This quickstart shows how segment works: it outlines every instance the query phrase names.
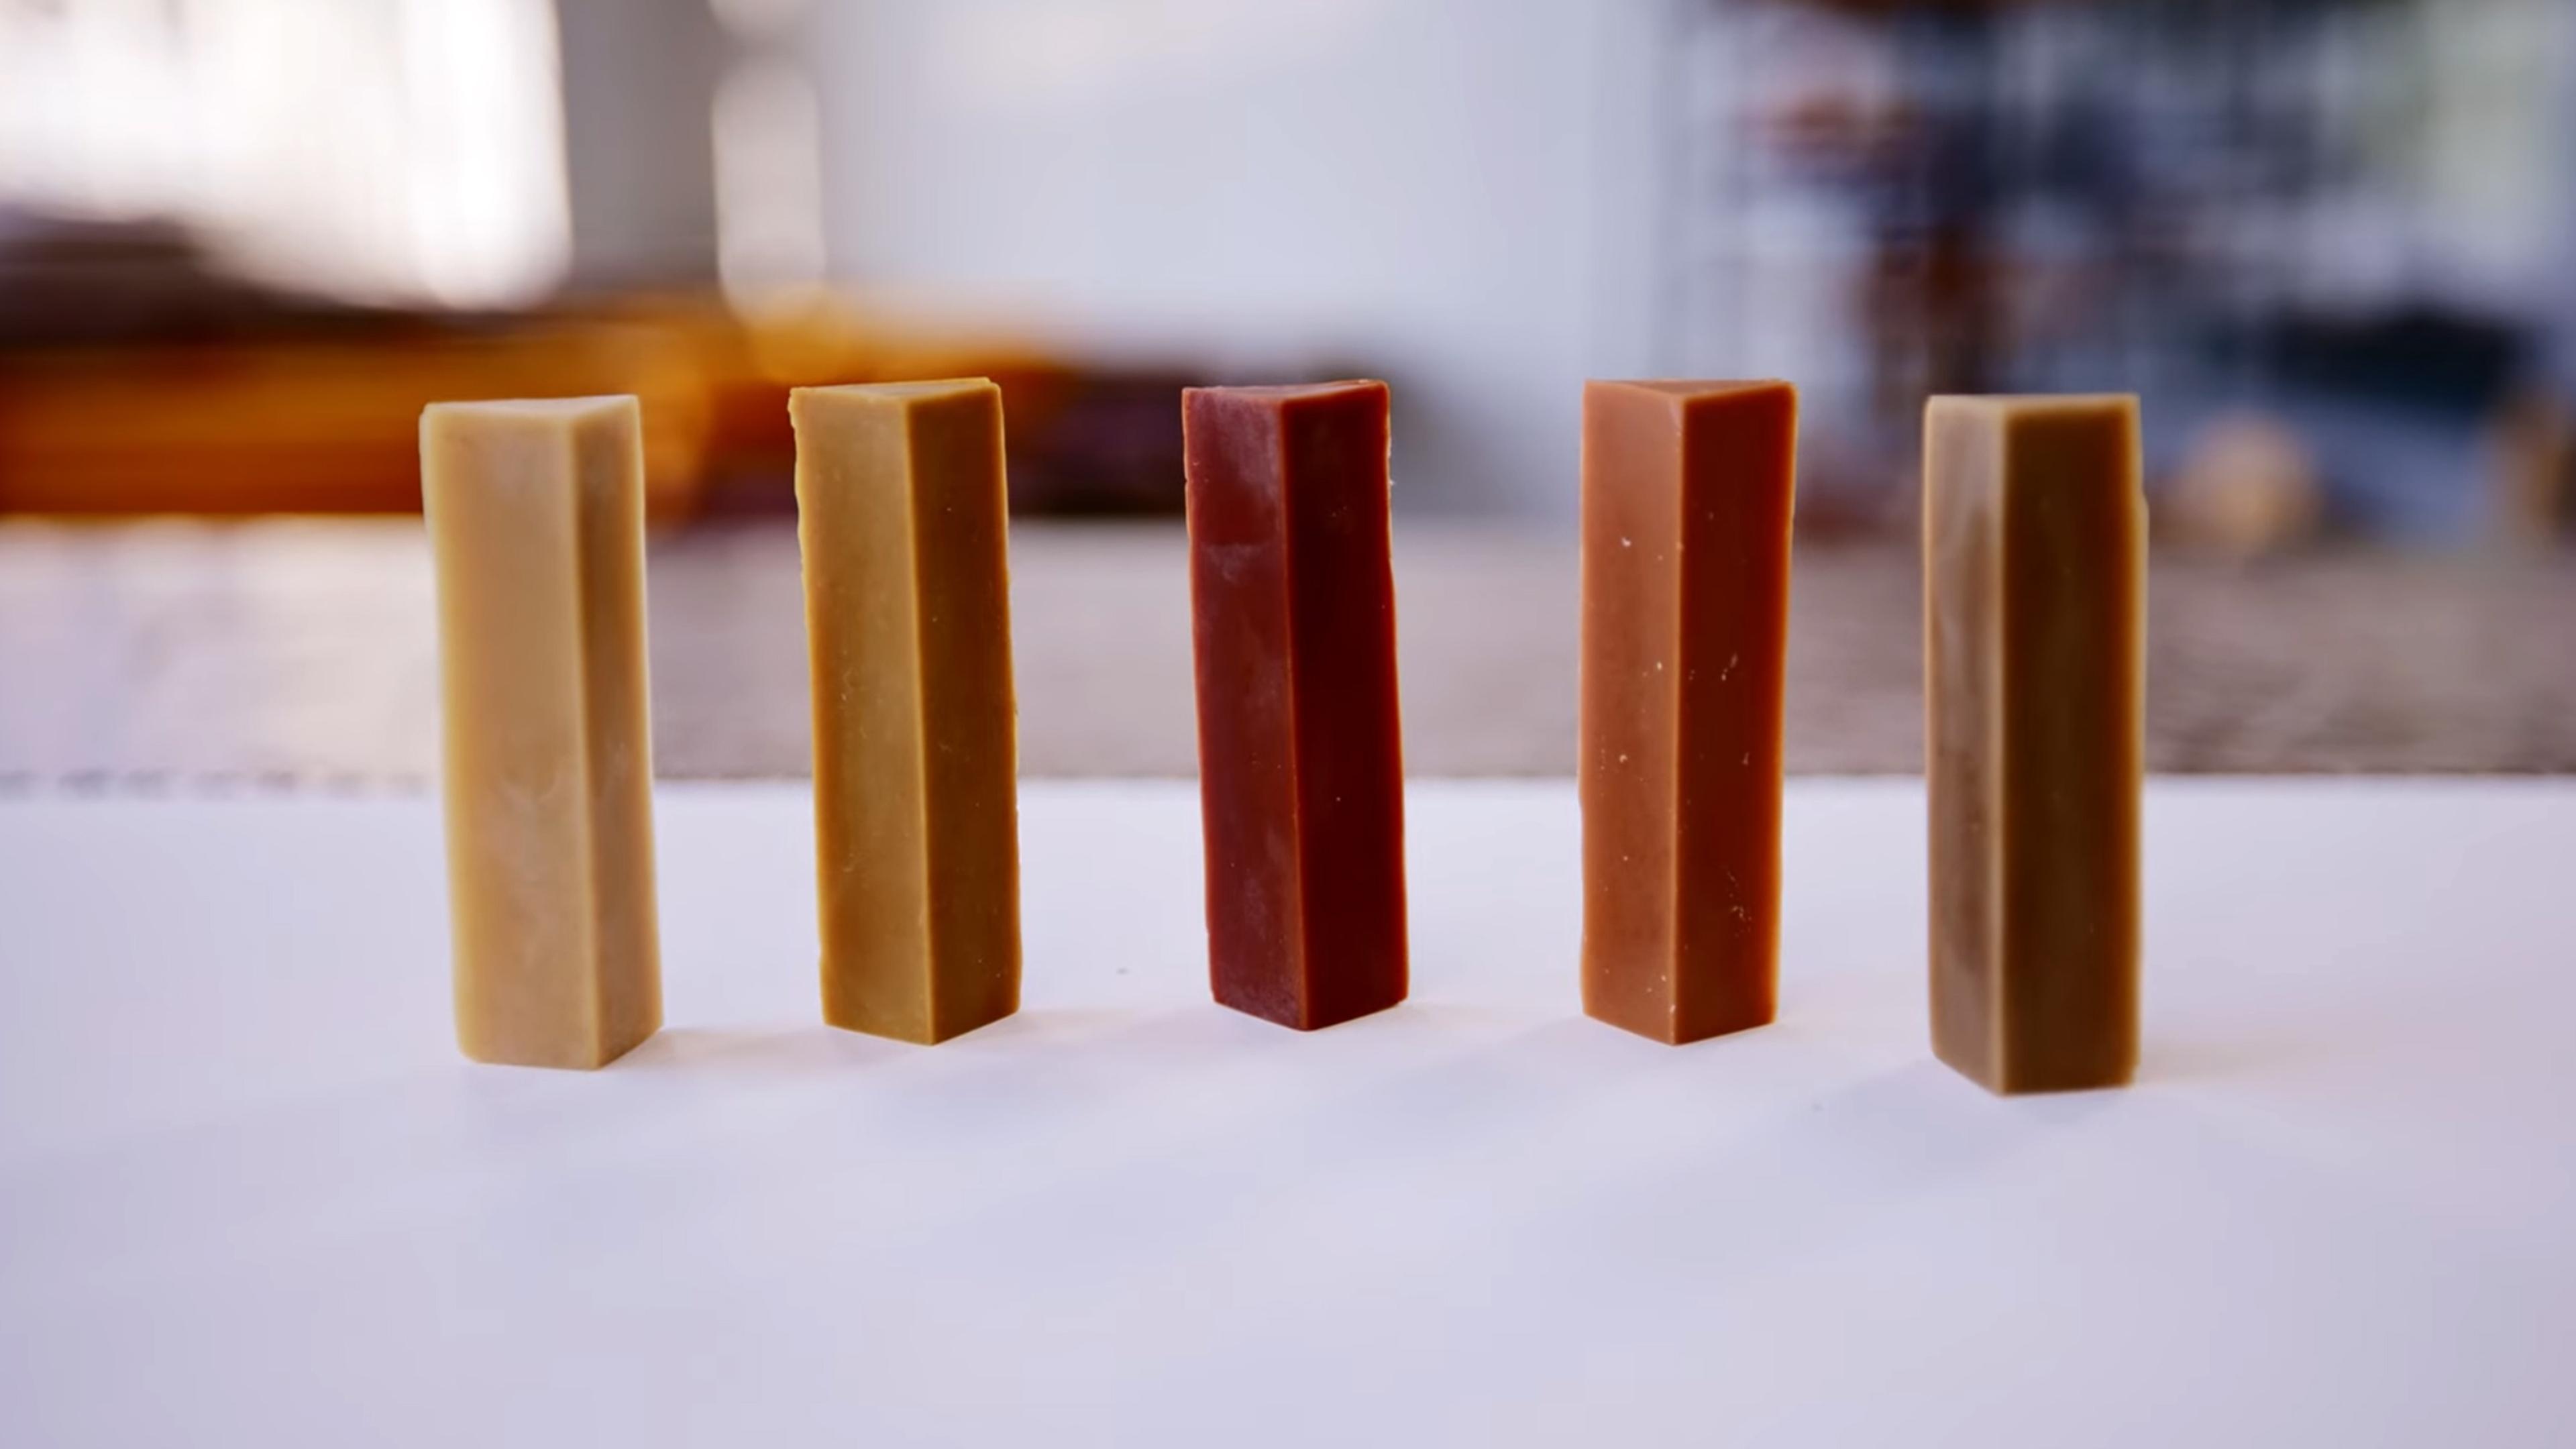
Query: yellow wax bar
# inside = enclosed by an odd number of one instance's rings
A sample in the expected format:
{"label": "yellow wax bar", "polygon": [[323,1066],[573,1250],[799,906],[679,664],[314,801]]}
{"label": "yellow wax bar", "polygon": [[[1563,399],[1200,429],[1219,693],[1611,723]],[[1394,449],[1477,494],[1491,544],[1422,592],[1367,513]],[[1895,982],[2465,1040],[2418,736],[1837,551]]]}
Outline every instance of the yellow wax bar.
{"label": "yellow wax bar", "polygon": [[1010,650],[1001,394],[989,380],[969,380],[795,389],[790,396],[811,667],[823,1012],[829,1024],[928,1045],[1015,1012],[1020,987],[1015,716]]}

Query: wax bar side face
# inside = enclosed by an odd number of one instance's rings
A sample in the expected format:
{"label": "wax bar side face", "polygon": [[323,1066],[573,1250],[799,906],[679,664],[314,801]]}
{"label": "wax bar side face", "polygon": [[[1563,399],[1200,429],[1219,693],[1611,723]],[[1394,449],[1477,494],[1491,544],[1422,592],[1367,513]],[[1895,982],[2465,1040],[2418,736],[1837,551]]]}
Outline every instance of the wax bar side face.
{"label": "wax bar side face", "polygon": [[2004,431],[1994,411],[1934,400],[1926,416],[1923,549],[1930,989],[1931,1032],[1937,1056],[1962,1073],[1991,1085],[1998,1054],[2001,824],[1998,813],[2002,777],[2000,515]]}
{"label": "wax bar side face", "polygon": [[1585,389],[1581,468],[1578,758],[1584,880],[1581,962],[1584,1008],[1596,1018],[1660,1040],[1673,1041],[1676,865],[1673,795],[1678,730],[1682,440],[1681,413],[1673,398],[1653,390],[1594,382]]}
{"label": "wax bar side face", "polygon": [[1796,395],[1784,382],[1689,398],[1685,406],[1684,532],[1676,814],[1678,864],[1675,1040],[1688,1041],[1767,1024],[1776,1016],[1783,718],[1793,511]]}
{"label": "wax bar side face", "polygon": [[653,824],[644,547],[646,508],[639,406],[623,401],[619,407],[587,415],[576,425],[575,454],[581,473],[580,511],[584,660],[594,904],[601,961],[649,963],[649,969],[601,970],[602,1041],[610,1047],[643,1041],[661,1024]]}
{"label": "wax bar side face", "polygon": [[1406,991],[1400,769],[1387,511],[1387,392],[1381,383],[1302,388],[1192,389],[1183,395],[1212,987],[1220,1003],[1294,1028],[1317,1028],[1399,1003]]}
{"label": "wax bar side face", "polygon": [[1296,800],[1284,484],[1276,409],[1228,406],[1221,394],[1195,389],[1184,394],[1186,505],[1191,548],[1196,699],[1212,985],[1217,1001],[1273,1022],[1295,1023],[1305,1014],[1299,973],[1304,954]]}
{"label": "wax bar side face", "polygon": [[988,381],[795,389],[791,394],[812,687],[823,1012],[832,1025],[928,1045],[1015,1011],[1019,981],[1014,718],[1010,675],[999,393]]}
{"label": "wax bar side face", "polygon": [[930,1029],[927,821],[920,787],[922,743],[915,646],[918,635],[907,423],[901,407],[864,395],[796,388],[789,397],[797,451],[795,480],[809,649],[822,1011],[832,1026],[922,1041]]}
{"label": "wax bar side face", "polygon": [[2000,1093],[2115,1086],[2131,1079],[2137,1054],[2139,950],[2139,809],[2143,754],[2144,512],[2134,398],[1935,399],[1927,414],[1926,564],[1927,766],[1931,796],[1933,1024],[1936,1053],[1959,1070]]}
{"label": "wax bar side face", "polygon": [[1781,709],[1794,468],[1795,390],[1776,382],[1592,382],[1585,392],[1580,750],[1585,862],[1584,996],[1588,1013],[1671,1044],[1766,1024],[1775,1016]]}
{"label": "wax bar side face", "polygon": [[1282,454],[1286,465],[1295,747],[1307,1024],[1329,1025],[1394,1006],[1408,993],[1407,915],[1403,852],[1403,798],[1391,544],[1389,394],[1383,383],[1295,398],[1282,404]]}
{"label": "wax bar side face", "polygon": [[1018,1009],[1022,967],[1016,791],[1016,704],[1012,670],[1007,553],[1008,520],[1002,401],[998,387],[978,379],[978,387],[919,399],[911,408],[924,765],[933,976],[933,1040],[944,1039],[1013,1014]]}
{"label": "wax bar side face", "polygon": [[643,495],[639,417],[633,398],[435,405],[423,414],[424,507],[436,565],[440,625],[444,774],[458,1037],[467,1056],[494,1063],[585,1068],[608,1063],[657,1031],[661,1016],[651,834],[649,725],[642,580]]}
{"label": "wax bar side face", "polygon": [[[2035,408],[2014,417],[2008,439],[2010,492],[2004,516],[2004,747],[2008,770],[2002,827],[2009,849],[2003,883],[2005,1081],[2012,1090],[2053,1090],[2126,1083],[2137,1056],[2143,751],[2145,521],[2136,402],[2125,398],[2089,409]],[[2089,969],[2050,969],[2060,961],[2089,963]]]}

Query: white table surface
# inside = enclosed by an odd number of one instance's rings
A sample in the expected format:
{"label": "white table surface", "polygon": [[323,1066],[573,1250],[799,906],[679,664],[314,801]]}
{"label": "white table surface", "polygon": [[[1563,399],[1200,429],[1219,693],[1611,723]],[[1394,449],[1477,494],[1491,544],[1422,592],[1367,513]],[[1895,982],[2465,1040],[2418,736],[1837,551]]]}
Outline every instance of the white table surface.
{"label": "white table surface", "polygon": [[2150,789],[2146,1066],[2130,1091],[1997,1101],[1930,1062],[1924,1042],[1921,796],[1908,782],[1798,781],[1789,794],[1783,1021],[1758,1033],[1672,1050],[1588,1022],[1575,1008],[1576,810],[1567,784],[1420,784],[1411,794],[1415,997],[1398,1011],[1305,1037],[1215,1008],[1205,999],[1192,786],[1032,783],[1024,793],[1026,1010],[935,1050],[836,1033],[815,1021],[807,798],[796,786],[666,788],[659,806],[669,1028],[602,1074],[472,1067],[450,1045],[438,821],[428,798],[22,799],[0,802],[0,1445],[1150,1444],[2560,1445],[2576,1432],[2576,782],[2160,782]]}

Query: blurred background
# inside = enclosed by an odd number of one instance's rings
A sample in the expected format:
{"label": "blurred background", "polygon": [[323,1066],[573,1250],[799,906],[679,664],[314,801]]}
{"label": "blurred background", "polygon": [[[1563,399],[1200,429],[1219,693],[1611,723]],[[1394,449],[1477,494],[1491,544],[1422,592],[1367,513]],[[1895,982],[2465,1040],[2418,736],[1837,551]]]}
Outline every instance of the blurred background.
{"label": "blurred background", "polygon": [[2194,0],[1932,4],[1744,0],[0,0],[0,788],[417,784],[435,764],[435,665],[415,445],[418,409],[434,399],[633,391],[648,418],[657,755],[670,776],[794,775],[806,767],[803,651],[784,391],[801,383],[986,373],[1007,393],[1024,768],[1038,774],[1185,774],[1194,769],[1176,389],[1190,383],[1383,375],[1395,385],[1399,595],[1409,764],[1420,773],[1567,773],[1573,757],[1576,421],[1585,376],[1785,376],[1804,394],[1789,757],[1793,770],[1911,771],[1920,765],[1919,576],[1911,542],[1921,398],[1935,391],[2131,390],[2143,394],[2152,502],[2150,761],[2164,770],[2576,771],[2576,7],[2559,0]]}

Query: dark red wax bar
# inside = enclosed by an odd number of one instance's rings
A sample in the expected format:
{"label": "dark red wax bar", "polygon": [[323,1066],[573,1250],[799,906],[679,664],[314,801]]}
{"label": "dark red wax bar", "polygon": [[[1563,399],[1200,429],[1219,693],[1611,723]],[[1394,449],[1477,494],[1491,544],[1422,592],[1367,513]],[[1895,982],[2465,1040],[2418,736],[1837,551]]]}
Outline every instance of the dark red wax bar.
{"label": "dark red wax bar", "polygon": [[1381,381],[1303,386],[1185,390],[1184,425],[1212,986],[1218,1003],[1300,1030],[1328,1026],[1402,1002],[1408,983],[1402,828],[1402,781],[1389,524],[1388,388]]}

